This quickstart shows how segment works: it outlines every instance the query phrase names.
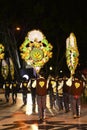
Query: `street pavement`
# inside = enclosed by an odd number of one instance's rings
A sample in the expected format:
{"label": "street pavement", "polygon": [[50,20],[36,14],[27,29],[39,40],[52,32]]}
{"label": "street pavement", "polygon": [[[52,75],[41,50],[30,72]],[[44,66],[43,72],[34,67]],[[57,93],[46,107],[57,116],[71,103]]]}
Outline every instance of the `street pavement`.
{"label": "street pavement", "polygon": [[12,100],[10,95],[10,99],[9,103],[6,103],[5,101],[4,94],[0,94],[0,130],[87,130],[87,104],[82,104],[81,113],[81,117],[79,118],[74,119],[71,111],[69,113],[65,113],[64,110],[60,111],[58,111],[57,105],[51,110],[49,106],[49,96],[47,96],[47,100],[46,121],[42,122],[44,123],[40,123],[38,122],[38,118],[37,103],[36,106],[36,112],[34,113],[32,113],[32,107],[31,94],[28,94],[27,103],[28,104],[24,106],[22,100],[22,95],[23,94],[19,93],[17,98],[17,102],[16,104],[12,104]]}

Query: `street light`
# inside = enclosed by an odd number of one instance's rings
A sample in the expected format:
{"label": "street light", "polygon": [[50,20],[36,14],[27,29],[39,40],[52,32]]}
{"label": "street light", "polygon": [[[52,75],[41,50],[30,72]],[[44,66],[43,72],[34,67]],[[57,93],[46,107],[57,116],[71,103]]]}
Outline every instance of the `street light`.
{"label": "street light", "polygon": [[52,70],[53,69],[51,65],[49,69]]}
{"label": "street light", "polygon": [[20,27],[16,27],[16,30],[19,31],[20,31],[21,28]]}

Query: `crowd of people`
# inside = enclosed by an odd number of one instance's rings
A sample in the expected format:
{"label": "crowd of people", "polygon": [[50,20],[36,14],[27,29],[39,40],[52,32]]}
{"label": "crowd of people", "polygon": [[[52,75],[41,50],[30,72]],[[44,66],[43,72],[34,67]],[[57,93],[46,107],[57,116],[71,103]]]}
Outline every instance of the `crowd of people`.
{"label": "crowd of people", "polygon": [[3,86],[3,87],[5,90],[5,96],[6,102],[9,102],[10,94],[11,92],[12,94],[12,101],[14,105],[17,101],[17,94],[21,89],[23,100],[23,104],[26,105],[27,101],[27,95],[29,91],[31,93],[32,101],[32,111],[35,112],[36,108],[35,109],[36,105],[37,102],[38,109],[38,113],[39,121],[41,122],[45,120],[46,116],[46,106],[47,102],[46,97],[48,94],[50,101],[49,99],[50,109],[52,109],[56,106],[58,109],[58,111],[60,111],[64,110],[66,114],[67,113],[70,111],[72,111],[73,118],[79,118],[81,114],[81,96],[83,93],[85,89],[86,84],[84,78],[81,79],[77,76],[73,76],[69,78],[67,76],[59,77],[58,76],[54,77],[50,75],[49,74],[48,78],[45,78],[45,74],[44,76],[43,73],[39,74],[38,78],[32,78],[28,80],[27,80],[24,78],[21,83],[19,83],[15,80],[10,83],[11,82],[6,81]]}

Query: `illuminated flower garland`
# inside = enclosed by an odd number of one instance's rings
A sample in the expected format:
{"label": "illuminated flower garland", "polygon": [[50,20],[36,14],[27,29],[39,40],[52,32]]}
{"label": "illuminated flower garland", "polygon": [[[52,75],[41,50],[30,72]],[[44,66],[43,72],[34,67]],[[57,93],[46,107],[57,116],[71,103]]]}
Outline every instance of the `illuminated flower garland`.
{"label": "illuminated flower garland", "polygon": [[[1,73],[5,81],[7,79],[9,72],[10,72],[12,79],[13,81],[14,77],[14,66],[13,62],[11,58],[9,58],[9,60],[10,66],[8,64],[4,58],[2,61]],[[10,70],[8,69],[10,68]]]}
{"label": "illuminated flower garland", "polygon": [[40,30],[33,30],[29,32],[28,31],[27,37],[26,35],[25,40],[20,47],[21,54],[21,58],[27,62],[27,64],[28,64],[35,68],[39,68],[39,71],[41,67],[47,62],[48,62],[49,58],[53,57],[52,56],[52,51],[51,53],[52,48],[53,48],[51,44],[49,43],[48,42],[46,38]]}
{"label": "illuminated flower garland", "polygon": [[77,45],[76,38],[74,34],[75,33],[70,33],[70,36],[67,38],[66,43],[66,59],[67,65],[70,71],[71,75],[71,76],[75,74],[75,71],[78,64],[79,58],[78,60],[79,53]]}
{"label": "illuminated flower garland", "polygon": [[4,58],[4,47],[1,43],[0,46],[0,60]]}
{"label": "illuminated flower garland", "polygon": [[1,73],[5,81],[7,79],[9,71],[9,68],[7,63],[3,58],[2,62]]}

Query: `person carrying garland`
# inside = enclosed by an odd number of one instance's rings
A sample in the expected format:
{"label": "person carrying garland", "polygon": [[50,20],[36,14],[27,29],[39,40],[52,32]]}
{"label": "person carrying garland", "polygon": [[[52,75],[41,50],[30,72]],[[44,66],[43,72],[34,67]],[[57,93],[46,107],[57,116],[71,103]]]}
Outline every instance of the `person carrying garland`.
{"label": "person carrying garland", "polygon": [[27,99],[28,87],[28,82],[25,77],[24,79],[23,77],[23,80],[20,86],[20,87],[22,90],[22,96],[24,105],[28,104],[27,103]]}
{"label": "person carrying garland", "polygon": [[12,98],[13,104],[16,104],[17,98],[18,86],[18,84],[16,80],[13,80],[11,83]]}
{"label": "person carrying garland", "polygon": [[35,113],[36,105],[36,88],[34,84],[34,81],[37,79],[34,77],[30,79],[29,82],[29,88],[31,93],[32,103],[32,112]]}
{"label": "person carrying garland", "polygon": [[81,96],[84,90],[85,86],[85,82],[80,79],[76,76],[73,76],[72,80],[71,91],[71,100],[72,112],[74,119],[77,118],[79,118],[81,115]]}
{"label": "person carrying garland", "polygon": [[52,110],[55,103],[55,97],[54,92],[54,88],[56,85],[56,83],[55,78],[50,75],[49,74],[47,81],[48,79],[48,90],[47,88],[48,91],[50,104],[50,107]]}
{"label": "person carrying garland", "polygon": [[59,111],[63,110],[63,86],[64,82],[62,78],[59,78],[58,80],[58,84],[56,89],[57,93],[56,92],[57,99],[57,103],[59,110]]}
{"label": "person carrying garland", "polygon": [[64,82],[63,87],[63,97],[64,103],[65,113],[68,113],[69,112],[71,108],[70,109],[71,105],[71,95],[70,94],[71,90],[71,86],[69,86],[67,85],[68,77],[64,76],[63,79]]}
{"label": "person carrying garland", "polygon": [[36,85],[36,92],[37,98],[38,112],[39,119],[39,123],[42,123],[46,118],[46,100],[47,90],[48,84],[47,83],[47,79],[44,78],[44,74],[41,72],[39,76],[39,78],[37,78],[34,82],[35,87]]}

